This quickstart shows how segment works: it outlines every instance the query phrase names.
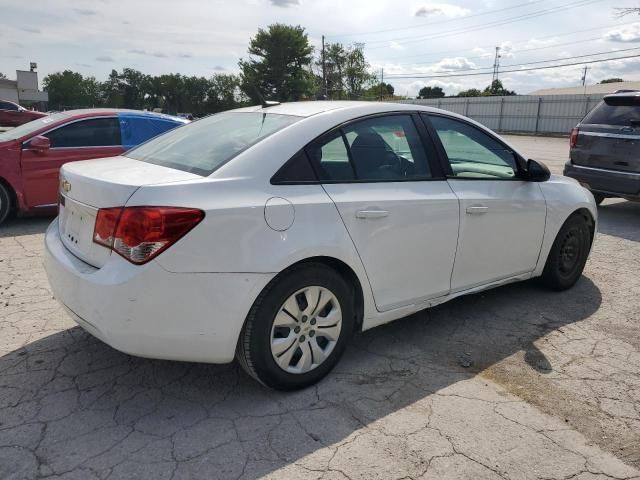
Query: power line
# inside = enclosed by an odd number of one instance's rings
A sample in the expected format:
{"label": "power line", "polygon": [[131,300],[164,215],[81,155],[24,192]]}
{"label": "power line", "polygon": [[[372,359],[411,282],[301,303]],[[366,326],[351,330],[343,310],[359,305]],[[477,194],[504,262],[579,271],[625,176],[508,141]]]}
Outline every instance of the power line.
{"label": "power line", "polygon": [[[563,37],[585,32],[624,26],[630,25],[636,23],[632,21],[632,22],[610,25],[605,25],[591,28],[572,31],[559,34],[549,35],[535,38],[535,40],[542,40],[550,38],[556,38]],[[456,50],[441,51],[425,54],[401,55],[403,56],[394,55],[394,59],[401,58],[412,58],[430,56],[435,56],[452,53],[468,52],[470,49],[460,49]],[[602,37],[596,37],[596,38],[580,40],[576,41],[542,47],[538,47],[530,49],[520,50],[513,50],[518,52],[550,48],[593,40],[599,39]],[[478,48],[491,48],[495,45],[486,45],[475,47]],[[517,42],[526,42],[530,40],[517,40]],[[477,59],[482,57],[473,57]]]}
{"label": "power line", "polygon": [[[632,48],[613,50],[602,52],[595,52],[576,56],[529,62],[515,64],[503,65],[504,68],[509,68],[519,66],[525,66],[558,61],[570,60],[578,58],[583,58],[608,54],[621,53],[631,51],[640,50],[640,47],[632,47]],[[477,67],[473,68],[450,70],[444,70],[437,73],[445,73],[449,72],[453,73],[486,70],[493,68],[493,73],[496,77],[496,64],[494,63],[493,67]],[[390,74],[386,77],[394,78],[398,76],[410,75],[414,73],[405,73],[403,74]],[[435,66],[438,64],[428,64],[424,67]],[[420,74],[422,72],[415,72],[416,74]]]}
{"label": "power line", "polygon": [[[600,63],[635,58],[639,58],[640,54],[635,55],[631,55],[619,57],[593,60],[589,60],[558,65],[553,65],[518,69],[512,70],[504,70],[500,73],[515,73],[540,70],[551,69],[573,66],[580,65]],[[473,76],[492,75],[491,70],[486,72],[466,73],[458,74],[436,75],[406,75],[393,77],[395,79],[420,79],[443,78],[462,77]]]}
{"label": "power line", "polygon": [[441,38],[453,35],[472,32],[489,28],[527,20],[577,7],[582,7],[603,0],[579,0],[579,1],[566,4],[562,6],[541,10],[518,16],[477,25],[424,35],[411,37],[394,38],[382,40],[376,40],[368,42],[364,47],[368,49],[387,48],[389,45],[384,45],[369,47],[370,44],[374,44],[383,43],[387,44],[393,42],[397,44],[405,44],[418,42],[429,39]]}
{"label": "power line", "polygon": [[370,35],[395,31],[413,29],[433,25],[439,25],[459,21],[463,21],[467,19],[514,9],[522,7],[541,3],[541,1],[532,0],[527,2],[499,9],[489,10],[475,14],[467,15],[463,17],[433,22],[428,22],[410,26],[370,31],[342,34],[336,34],[328,35],[328,37],[348,37]]}

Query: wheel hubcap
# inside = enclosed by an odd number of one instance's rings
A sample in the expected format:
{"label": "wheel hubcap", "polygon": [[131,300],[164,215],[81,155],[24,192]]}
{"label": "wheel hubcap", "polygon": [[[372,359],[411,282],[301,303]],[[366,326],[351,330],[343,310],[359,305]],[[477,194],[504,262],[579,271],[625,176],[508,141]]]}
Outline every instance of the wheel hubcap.
{"label": "wheel hubcap", "polygon": [[570,273],[576,266],[580,257],[580,238],[576,232],[570,230],[564,240],[560,252],[560,270],[564,273]]}
{"label": "wheel hubcap", "polygon": [[332,352],[339,338],[342,324],[342,315],[339,302],[333,293],[324,287],[316,286],[310,286],[299,290],[289,297],[280,308],[275,316],[271,331],[271,352],[274,359],[280,368],[290,373],[301,374],[312,370],[324,362]]}

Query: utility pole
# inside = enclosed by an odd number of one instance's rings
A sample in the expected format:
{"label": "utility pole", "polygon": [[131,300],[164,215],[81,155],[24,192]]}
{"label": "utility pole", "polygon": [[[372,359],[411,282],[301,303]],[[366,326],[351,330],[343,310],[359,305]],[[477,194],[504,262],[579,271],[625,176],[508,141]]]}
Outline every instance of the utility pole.
{"label": "utility pole", "polygon": [[587,67],[586,65],[583,70],[583,73],[581,81],[582,81],[582,86],[586,86],[586,83],[587,73],[589,69],[588,65]]}
{"label": "utility pole", "polygon": [[323,34],[322,37],[322,96],[325,100],[328,98],[327,93],[326,70],[325,57],[325,38]]}
{"label": "utility pole", "polygon": [[495,46],[495,55],[493,68],[492,83],[497,80],[499,79],[499,64],[501,56],[499,54],[501,47],[497,46],[496,48]]}
{"label": "utility pole", "polygon": [[381,75],[380,94],[380,100],[383,100],[384,92],[384,70],[385,69],[381,68]]}
{"label": "utility pole", "polygon": [[583,90],[583,94],[586,95],[586,85],[587,73],[589,69],[588,65],[587,67],[586,65],[583,70],[583,73],[581,81],[582,81]]}

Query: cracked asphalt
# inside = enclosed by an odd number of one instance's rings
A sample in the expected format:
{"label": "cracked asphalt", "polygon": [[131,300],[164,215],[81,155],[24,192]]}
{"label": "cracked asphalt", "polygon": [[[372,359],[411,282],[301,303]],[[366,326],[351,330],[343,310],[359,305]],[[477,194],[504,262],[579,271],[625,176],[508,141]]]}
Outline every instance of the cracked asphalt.
{"label": "cracked asphalt", "polygon": [[[52,298],[41,263],[43,232],[51,219],[15,219],[0,227],[0,479],[11,479],[307,479],[640,479],[640,204],[608,199],[600,209],[600,231],[583,277],[573,289],[562,293],[548,292],[529,282],[468,296],[356,336],[339,366],[318,386],[293,394],[267,390],[248,378],[237,365],[205,365],[133,358],[112,349],[76,327]],[[558,173],[566,156],[566,139],[511,137],[524,153],[546,162]]]}

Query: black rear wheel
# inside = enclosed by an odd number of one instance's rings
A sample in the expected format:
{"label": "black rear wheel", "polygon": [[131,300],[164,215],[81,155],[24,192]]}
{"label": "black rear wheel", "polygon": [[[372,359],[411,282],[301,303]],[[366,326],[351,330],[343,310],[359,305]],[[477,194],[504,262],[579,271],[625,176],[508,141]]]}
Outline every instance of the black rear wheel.
{"label": "black rear wheel", "polygon": [[0,183],[0,224],[2,224],[8,216],[11,211],[12,207],[12,198],[6,186]]}
{"label": "black rear wheel", "polygon": [[279,276],[267,286],[254,303],[248,315],[239,339],[236,356],[245,371],[265,385],[280,390],[293,390],[303,388],[319,381],[335,366],[343,352],[354,328],[354,300],[353,287],[337,272],[324,264],[308,263],[293,267]]}
{"label": "black rear wheel", "polygon": [[579,214],[573,214],[564,224],[559,231],[549,254],[541,279],[542,283],[549,288],[556,290],[564,290],[573,286],[582,274],[590,250],[592,238],[589,224],[586,218]]}

